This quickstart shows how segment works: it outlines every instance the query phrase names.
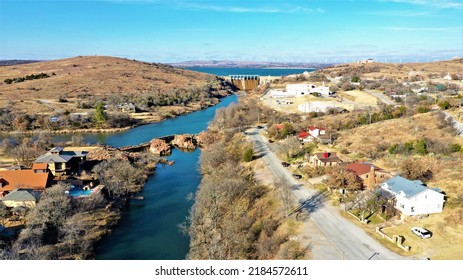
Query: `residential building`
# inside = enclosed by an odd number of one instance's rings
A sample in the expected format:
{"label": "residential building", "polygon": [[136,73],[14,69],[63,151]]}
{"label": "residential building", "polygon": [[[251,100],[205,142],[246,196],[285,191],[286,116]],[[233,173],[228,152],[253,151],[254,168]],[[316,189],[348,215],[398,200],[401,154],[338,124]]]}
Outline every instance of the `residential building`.
{"label": "residential building", "polygon": [[321,153],[315,153],[314,155],[310,156],[309,161],[310,164],[316,166],[333,166],[338,165],[343,162],[342,161],[337,155],[335,152],[325,152]]}
{"label": "residential building", "polygon": [[17,189],[27,189],[39,191],[43,191],[47,187],[51,185],[53,179],[51,174],[47,168],[47,164],[34,164],[32,169],[22,170],[8,170],[0,171],[0,196],[4,196],[9,193]]}
{"label": "residential building", "polygon": [[314,141],[319,140],[321,139],[323,135],[326,135],[326,129],[319,127],[314,126],[310,126],[307,131],[302,131],[298,133],[298,138],[303,142],[310,142]]}
{"label": "residential building", "polygon": [[15,207],[22,206],[26,207],[31,208],[35,207],[36,204],[40,195],[40,193],[36,191],[24,189],[16,189],[1,199],[3,203],[6,207],[14,208]]}
{"label": "residential building", "polygon": [[285,90],[271,90],[271,96],[274,98],[283,98],[300,97],[312,94],[318,93],[322,97],[331,97],[332,95],[330,92],[328,87],[323,84],[322,86],[317,86],[313,84],[307,84],[287,84]]}
{"label": "residential building", "polygon": [[79,171],[82,163],[84,162],[86,158],[87,152],[83,151],[65,151],[60,147],[55,147],[45,154],[39,157],[34,163],[44,163],[48,164],[48,167],[52,174],[55,176],[67,175]]}
{"label": "residential building", "polygon": [[349,170],[353,172],[362,180],[365,187],[372,189],[378,184],[386,180],[391,178],[393,176],[389,172],[370,163],[366,162],[356,162],[345,165],[343,169]]}
{"label": "residential building", "polygon": [[136,111],[136,106],[132,103],[125,103],[117,105],[117,109],[121,111],[121,112],[130,113],[135,113]]}
{"label": "residential building", "polygon": [[427,188],[423,182],[419,180],[412,181],[400,176],[396,176],[382,183],[381,188],[389,192],[395,196],[395,208],[402,212],[402,214],[408,216],[423,215],[442,212],[445,199],[445,197],[439,189],[433,189]]}

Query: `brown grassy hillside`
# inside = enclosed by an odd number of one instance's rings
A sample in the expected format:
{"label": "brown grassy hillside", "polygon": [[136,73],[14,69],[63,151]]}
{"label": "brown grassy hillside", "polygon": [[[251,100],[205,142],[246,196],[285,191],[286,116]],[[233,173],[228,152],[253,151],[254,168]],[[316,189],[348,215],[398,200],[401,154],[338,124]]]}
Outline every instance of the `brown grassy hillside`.
{"label": "brown grassy hillside", "polygon": [[337,146],[341,149],[347,149],[351,155],[370,155],[381,149],[386,149],[393,144],[400,144],[411,141],[423,139],[427,139],[445,144],[463,144],[463,138],[452,134],[453,130],[445,123],[442,123],[436,111],[424,114],[418,114],[411,117],[384,121],[340,132],[340,136],[337,141]]}
{"label": "brown grassy hillside", "polygon": [[419,76],[426,80],[431,76],[437,76],[441,78],[449,73],[463,75],[463,61],[455,59],[456,60],[421,63],[405,63],[401,64],[397,63],[377,63],[379,62],[364,64],[352,63],[333,66],[317,71],[327,75],[333,77],[351,74],[357,74],[366,77],[379,79],[385,77],[389,78],[402,79],[407,78],[405,77]]}
{"label": "brown grassy hillside", "polygon": [[[0,67],[0,89],[1,97],[15,100],[27,98],[55,98],[63,94],[69,97],[74,97],[80,94],[104,95],[109,94],[131,94],[152,92],[171,89],[205,85],[208,80],[214,79],[214,76],[180,69],[165,65],[148,63],[120,58],[100,56],[86,56],[66,59],[11,66]],[[10,84],[6,84],[3,80],[41,73],[50,74],[49,78],[33,80]]]}

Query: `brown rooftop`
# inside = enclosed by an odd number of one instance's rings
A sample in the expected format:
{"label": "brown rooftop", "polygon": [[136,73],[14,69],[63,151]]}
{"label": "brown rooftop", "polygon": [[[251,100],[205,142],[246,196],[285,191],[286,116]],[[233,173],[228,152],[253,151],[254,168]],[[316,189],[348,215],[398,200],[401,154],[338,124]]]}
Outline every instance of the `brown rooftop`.
{"label": "brown rooftop", "polygon": [[322,153],[315,153],[314,156],[316,156],[320,161],[325,162],[341,162],[343,161],[339,158],[338,158],[336,153],[334,152],[326,152]]}
{"label": "brown rooftop", "polygon": [[369,173],[371,171],[371,167],[373,166],[375,171],[382,171],[384,170],[374,165],[369,163],[359,162],[353,162],[355,163],[351,163],[345,166],[345,169],[350,170],[357,174],[359,176]]}
{"label": "brown rooftop", "polygon": [[43,191],[51,181],[52,177],[51,177],[49,172],[40,173],[36,173],[31,169],[29,170],[12,170],[0,171],[0,186],[1,184],[0,192],[10,191],[21,188],[22,189],[31,189]]}

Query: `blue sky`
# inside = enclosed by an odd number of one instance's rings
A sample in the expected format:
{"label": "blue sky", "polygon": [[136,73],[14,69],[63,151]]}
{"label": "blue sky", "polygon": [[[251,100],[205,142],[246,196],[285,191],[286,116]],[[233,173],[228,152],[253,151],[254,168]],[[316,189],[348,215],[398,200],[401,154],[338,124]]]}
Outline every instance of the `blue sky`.
{"label": "blue sky", "polygon": [[313,61],[342,62],[371,57],[381,61],[423,61],[463,56],[463,0],[310,0],[268,1],[254,0],[146,0],[142,1],[116,0],[88,1],[17,1],[0,0],[0,59],[53,59],[84,55],[110,55],[157,62],[176,62],[190,60],[234,60],[306,62]]}

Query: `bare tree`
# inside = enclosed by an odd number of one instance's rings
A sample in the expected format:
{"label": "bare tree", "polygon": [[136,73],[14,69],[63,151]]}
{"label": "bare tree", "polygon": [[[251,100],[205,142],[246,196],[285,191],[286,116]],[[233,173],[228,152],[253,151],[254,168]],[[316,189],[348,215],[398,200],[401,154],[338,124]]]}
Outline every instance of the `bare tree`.
{"label": "bare tree", "polygon": [[279,191],[284,210],[285,216],[287,218],[290,214],[293,203],[293,196],[291,192],[291,189],[292,185],[289,181],[285,179],[277,178],[278,179],[274,180],[274,184],[275,188]]}
{"label": "bare tree", "polygon": [[104,184],[110,196],[115,197],[122,197],[126,196],[131,193],[136,192],[140,189],[137,186],[140,182],[142,176],[141,175],[142,171],[134,167],[128,160],[118,159],[110,159],[97,165],[93,168],[93,172],[95,173],[102,184]]}
{"label": "bare tree", "polygon": [[327,183],[330,188],[335,189],[348,190],[353,191],[362,189],[363,185],[361,180],[354,172],[345,169],[341,167],[336,167],[332,169],[328,172],[329,177]]}

